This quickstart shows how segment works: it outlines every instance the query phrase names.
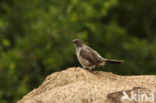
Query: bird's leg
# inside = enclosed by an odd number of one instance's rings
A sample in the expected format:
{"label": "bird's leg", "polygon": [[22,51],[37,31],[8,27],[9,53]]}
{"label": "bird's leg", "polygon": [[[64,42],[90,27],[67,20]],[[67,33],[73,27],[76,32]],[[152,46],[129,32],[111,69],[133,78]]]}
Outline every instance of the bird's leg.
{"label": "bird's leg", "polygon": [[92,68],[88,68],[84,66],[82,66],[82,67],[90,72],[92,71]]}
{"label": "bird's leg", "polygon": [[88,71],[91,73],[97,73],[99,71],[93,71],[92,68],[88,68]]}
{"label": "bird's leg", "polygon": [[98,73],[98,71],[95,71],[91,69],[93,68],[88,68],[88,71],[91,73]]}
{"label": "bird's leg", "polygon": [[[95,67],[99,69],[100,67],[101,66],[97,63]],[[100,71],[94,71],[94,73],[98,73]]]}

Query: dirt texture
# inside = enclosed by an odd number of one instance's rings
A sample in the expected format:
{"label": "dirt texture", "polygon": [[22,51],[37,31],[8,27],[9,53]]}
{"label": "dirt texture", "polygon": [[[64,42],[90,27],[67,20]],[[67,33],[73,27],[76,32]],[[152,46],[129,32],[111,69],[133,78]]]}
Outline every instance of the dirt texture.
{"label": "dirt texture", "polygon": [[[73,67],[62,71],[53,73],[47,77],[43,83],[39,87],[35,89],[30,92],[20,100],[16,103],[156,103],[156,76],[154,75],[149,75],[129,76],[124,76],[113,74],[109,72],[105,72],[101,71],[95,73],[91,72],[79,67]],[[131,100],[127,99],[124,99],[123,96],[124,96],[123,91],[128,94],[129,99],[132,95],[132,92],[137,95],[135,99],[133,97]],[[142,94],[145,94],[145,98],[141,101]],[[153,101],[152,100],[152,95],[154,96]]]}

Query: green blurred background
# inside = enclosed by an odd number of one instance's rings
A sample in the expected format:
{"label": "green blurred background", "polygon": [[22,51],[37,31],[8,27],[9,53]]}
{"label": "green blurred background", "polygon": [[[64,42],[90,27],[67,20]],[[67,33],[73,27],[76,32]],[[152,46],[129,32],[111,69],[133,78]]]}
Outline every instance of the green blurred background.
{"label": "green blurred background", "polygon": [[105,66],[102,70],[124,75],[147,75],[156,74],[156,6],[155,8],[156,0],[0,0],[0,103],[14,103],[34,88],[36,88],[42,83],[46,76],[54,72],[63,70],[69,67],[76,66],[80,66],[76,57],[74,47],[71,41],[76,38],[80,38],[88,45],[96,50],[104,57],[111,59],[121,59],[125,60],[125,64],[115,66],[109,65]]}

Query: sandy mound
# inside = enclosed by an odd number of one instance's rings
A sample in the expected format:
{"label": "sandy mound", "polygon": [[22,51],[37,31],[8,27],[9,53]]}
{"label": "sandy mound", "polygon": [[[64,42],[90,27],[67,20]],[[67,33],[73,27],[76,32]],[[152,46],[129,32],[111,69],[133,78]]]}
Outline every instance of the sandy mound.
{"label": "sandy mound", "polygon": [[[146,103],[145,102],[145,101],[149,101],[147,103],[156,103],[156,80],[156,76],[148,75],[150,76],[123,76],[117,75],[107,72],[103,72],[101,71],[97,73],[93,73],[89,72],[88,71],[81,68],[77,68],[73,67],[60,72],[57,72],[53,73],[47,77],[45,81],[41,84],[41,86],[27,94],[28,95],[24,96],[22,100],[18,101],[18,103],[135,103],[140,100],[141,102],[141,97],[144,92],[145,96],[142,103]],[[123,99],[123,92],[124,90],[130,98],[132,96],[132,92],[133,90],[134,94],[138,94],[135,99],[133,97],[131,100],[125,99]],[[154,97],[155,102],[151,102],[152,98],[152,94]]]}

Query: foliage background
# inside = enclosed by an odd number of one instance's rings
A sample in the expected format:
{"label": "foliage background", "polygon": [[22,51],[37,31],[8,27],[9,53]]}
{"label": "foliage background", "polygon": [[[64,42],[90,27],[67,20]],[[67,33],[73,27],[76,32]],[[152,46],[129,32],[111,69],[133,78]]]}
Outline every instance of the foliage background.
{"label": "foliage background", "polygon": [[74,48],[71,42],[73,39],[78,38],[82,39],[85,43],[95,49],[104,57],[111,59],[121,59],[125,60],[125,64],[118,66],[108,65],[101,69],[104,71],[110,71],[114,73],[125,75],[133,75],[156,74],[156,25],[156,10],[155,6],[156,2],[155,0],[0,0],[0,103],[14,103],[34,88],[39,86],[48,74],[65,69],[72,66],[80,66],[76,57]]}

